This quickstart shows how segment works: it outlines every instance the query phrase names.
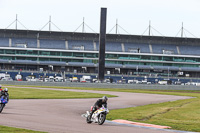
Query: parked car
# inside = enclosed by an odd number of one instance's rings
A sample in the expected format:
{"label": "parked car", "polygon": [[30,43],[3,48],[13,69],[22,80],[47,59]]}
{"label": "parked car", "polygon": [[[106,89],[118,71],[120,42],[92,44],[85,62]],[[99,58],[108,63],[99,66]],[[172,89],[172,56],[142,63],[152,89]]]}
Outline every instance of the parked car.
{"label": "parked car", "polygon": [[162,80],[158,82],[158,84],[163,85],[167,85],[172,84],[172,81],[170,80]]}
{"label": "parked car", "polygon": [[78,78],[77,77],[73,77],[69,80],[72,82],[78,82]]}
{"label": "parked car", "polygon": [[64,81],[63,77],[57,77],[59,76],[55,77],[55,82],[64,82]]}
{"label": "parked car", "polygon": [[1,81],[12,81],[14,80],[10,77],[6,78],[2,78]]}
{"label": "parked car", "polygon": [[183,83],[180,81],[175,81],[175,85],[181,85]]}
{"label": "parked car", "polygon": [[168,84],[167,81],[163,80],[161,81],[159,81],[158,84],[163,85],[167,85]]}
{"label": "parked car", "polygon": [[91,76],[82,76],[82,78],[80,78],[80,82],[85,82],[90,83],[91,81]]}

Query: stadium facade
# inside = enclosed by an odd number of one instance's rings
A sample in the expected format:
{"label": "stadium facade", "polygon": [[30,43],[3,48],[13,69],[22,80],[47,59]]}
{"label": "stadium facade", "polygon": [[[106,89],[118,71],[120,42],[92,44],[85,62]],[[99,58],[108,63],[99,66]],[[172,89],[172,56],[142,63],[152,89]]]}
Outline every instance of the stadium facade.
{"label": "stadium facade", "polygon": [[[16,30],[0,29],[0,64],[1,70],[34,70],[38,71],[42,68],[45,72],[53,68],[53,71],[59,71],[83,73],[98,73],[99,34],[91,33],[63,32],[24,30]],[[169,37],[149,36],[127,35],[111,34],[106,34],[106,50],[105,69],[105,73],[129,75],[142,75],[149,76],[153,75],[170,76],[177,77],[175,76],[190,77],[200,77],[200,39],[192,38],[181,38]]]}

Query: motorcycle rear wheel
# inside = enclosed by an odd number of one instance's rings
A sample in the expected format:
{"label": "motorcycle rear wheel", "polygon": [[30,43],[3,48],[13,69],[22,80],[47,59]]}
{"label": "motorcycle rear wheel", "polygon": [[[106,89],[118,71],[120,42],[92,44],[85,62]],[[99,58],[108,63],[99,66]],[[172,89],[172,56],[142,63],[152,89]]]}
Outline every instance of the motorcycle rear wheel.
{"label": "motorcycle rear wheel", "polygon": [[106,118],[106,115],[104,114],[100,114],[98,117],[98,124],[101,125],[105,122]]}

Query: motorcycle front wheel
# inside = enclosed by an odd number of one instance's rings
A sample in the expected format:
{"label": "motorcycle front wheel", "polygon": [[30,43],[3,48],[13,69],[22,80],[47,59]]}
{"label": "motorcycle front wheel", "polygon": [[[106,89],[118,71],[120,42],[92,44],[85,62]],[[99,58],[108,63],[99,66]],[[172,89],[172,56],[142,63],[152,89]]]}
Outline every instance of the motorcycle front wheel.
{"label": "motorcycle front wheel", "polygon": [[98,118],[98,124],[101,125],[105,122],[106,118],[106,115],[101,113]]}
{"label": "motorcycle front wheel", "polygon": [[0,114],[2,112],[5,105],[6,104],[0,104]]}

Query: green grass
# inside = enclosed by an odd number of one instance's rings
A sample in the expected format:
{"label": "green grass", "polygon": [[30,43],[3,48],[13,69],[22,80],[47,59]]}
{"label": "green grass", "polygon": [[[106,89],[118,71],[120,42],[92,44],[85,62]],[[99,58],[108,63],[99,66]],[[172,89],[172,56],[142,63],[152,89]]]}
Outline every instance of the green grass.
{"label": "green grass", "polygon": [[[28,88],[19,88],[9,87],[9,91],[10,99],[68,99],[85,98],[99,98],[105,95],[105,94],[90,93],[84,92],[77,92],[63,91],[47,90],[34,89]],[[107,95],[105,96],[112,97],[116,97],[112,95]]]}
{"label": "green grass", "polygon": [[131,121],[146,123],[156,124],[160,125],[171,126],[172,128],[173,129],[189,131],[195,131],[199,132],[200,130],[200,110],[199,106],[200,100],[198,99],[190,99],[188,100],[181,100],[172,102],[168,102],[157,104],[146,105],[133,108],[120,109],[116,110],[111,110],[109,115],[108,115],[107,119],[111,120],[118,119],[123,119]]}
{"label": "green grass", "polygon": [[4,126],[0,126],[0,133],[47,133],[45,132],[35,131],[24,129],[10,127]]}
{"label": "green grass", "polygon": [[[168,95],[188,96],[195,97],[191,99],[189,99],[181,100],[156,104],[152,104],[148,105],[129,108],[114,110],[110,110],[110,112],[108,116],[107,117],[108,120],[121,119],[140,122],[147,123],[162,125],[168,126],[172,127],[172,129],[189,131],[193,131],[200,132],[200,91],[182,90],[152,90],[126,89],[94,88],[85,88],[65,87],[56,87],[52,86],[47,88],[54,88],[71,89],[89,90],[110,91],[124,92],[139,93],[161,94]],[[46,86],[39,86],[37,87],[42,87],[46,88],[48,87]]]}

